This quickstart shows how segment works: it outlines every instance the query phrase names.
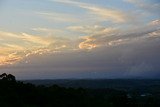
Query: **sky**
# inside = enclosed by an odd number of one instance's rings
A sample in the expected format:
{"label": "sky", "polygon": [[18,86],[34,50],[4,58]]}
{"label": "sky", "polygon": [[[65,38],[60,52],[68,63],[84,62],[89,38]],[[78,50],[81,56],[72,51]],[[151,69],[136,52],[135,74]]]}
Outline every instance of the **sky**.
{"label": "sky", "polygon": [[14,74],[19,79],[63,79],[68,78],[77,79],[92,78],[90,79],[101,78],[160,78],[160,4],[160,0],[0,0],[0,73],[5,73],[3,72]]}

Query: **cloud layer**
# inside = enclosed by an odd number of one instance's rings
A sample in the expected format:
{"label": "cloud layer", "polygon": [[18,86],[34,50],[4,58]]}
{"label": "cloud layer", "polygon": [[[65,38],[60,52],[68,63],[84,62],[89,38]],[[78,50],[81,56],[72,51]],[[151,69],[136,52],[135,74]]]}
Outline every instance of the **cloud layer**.
{"label": "cloud layer", "polygon": [[159,64],[160,30],[160,16],[159,11],[160,3],[156,0],[119,0],[115,1],[109,0],[49,0],[34,1],[18,0],[13,2],[13,0],[7,0],[4,7],[2,7],[0,22],[0,72],[7,72],[15,74],[19,79],[52,78],[133,78],[137,77],[150,78],[159,77]]}
{"label": "cloud layer", "polygon": [[[77,43],[78,47],[74,49],[73,48],[67,49],[69,51],[57,51],[53,53],[49,51],[43,54],[45,55],[39,54],[33,54],[25,58],[19,62],[19,64],[6,68],[1,69],[1,72],[9,72],[9,69],[12,69],[12,73],[19,75],[21,79],[26,78],[32,79],[39,78],[98,78],[158,78],[160,69],[159,64],[160,63],[158,59],[160,58],[159,54],[160,40],[160,27],[158,21],[153,21],[144,27],[132,30],[129,32],[122,31],[115,29],[99,29],[95,34],[85,37],[81,39]],[[38,53],[45,51],[43,49],[42,51],[38,51]],[[63,40],[60,44],[64,44]],[[66,48],[63,45],[62,48]],[[56,44],[52,45],[55,46]],[[56,47],[52,48],[55,49]]]}

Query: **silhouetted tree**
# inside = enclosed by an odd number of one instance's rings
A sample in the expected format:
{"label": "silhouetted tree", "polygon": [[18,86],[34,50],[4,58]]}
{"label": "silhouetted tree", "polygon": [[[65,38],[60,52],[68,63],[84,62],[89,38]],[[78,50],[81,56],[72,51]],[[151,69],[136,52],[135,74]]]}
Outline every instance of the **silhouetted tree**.
{"label": "silhouetted tree", "polygon": [[8,75],[5,73],[4,73],[0,75],[0,79],[2,80],[9,81],[16,81],[15,76],[11,75],[13,74],[8,74]]}
{"label": "silhouetted tree", "polygon": [[3,79],[7,77],[7,75],[8,74],[4,73],[0,75],[0,78]]}
{"label": "silhouetted tree", "polygon": [[17,82],[15,78],[12,74],[8,74],[4,73],[0,76],[0,107],[126,107],[160,107],[160,95],[155,94],[154,96],[143,97],[139,96],[132,96],[131,98],[127,98],[127,95],[125,91],[116,89],[94,89],[74,88],[69,88],[61,87],[57,85],[47,86],[37,86],[29,83]]}

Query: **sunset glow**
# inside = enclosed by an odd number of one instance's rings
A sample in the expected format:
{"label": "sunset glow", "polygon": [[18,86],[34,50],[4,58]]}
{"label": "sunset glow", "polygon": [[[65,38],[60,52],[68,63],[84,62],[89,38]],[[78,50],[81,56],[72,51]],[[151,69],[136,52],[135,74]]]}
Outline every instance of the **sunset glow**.
{"label": "sunset glow", "polygon": [[[111,77],[144,76],[150,76],[150,74],[155,73],[160,74],[157,70],[160,70],[158,58],[160,58],[159,51],[160,53],[160,4],[159,0],[1,0],[0,3],[0,46],[0,72],[11,72],[21,78],[44,78],[86,78],[90,77],[97,78]],[[33,77],[27,76],[33,74]]]}

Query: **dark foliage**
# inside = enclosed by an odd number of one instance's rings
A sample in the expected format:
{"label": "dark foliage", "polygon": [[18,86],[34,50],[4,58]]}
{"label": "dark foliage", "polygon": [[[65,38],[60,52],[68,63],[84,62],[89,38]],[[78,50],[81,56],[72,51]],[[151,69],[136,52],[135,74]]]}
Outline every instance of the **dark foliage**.
{"label": "dark foliage", "polygon": [[135,93],[131,96],[133,97],[128,97],[126,92],[113,89],[93,89],[73,88],[68,88],[60,87],[56,85],[50,86],[36,86],[32,84],[20,82],[16,81],[14,76],[10,74],[8,74],[8,75],[4,73],[4,74],[0,75],[0,107],[160,107],[160,103],[159,102],[160,100],[159,95],[153,96],[150,95],[141,97],[137,95],[136,90]]}

